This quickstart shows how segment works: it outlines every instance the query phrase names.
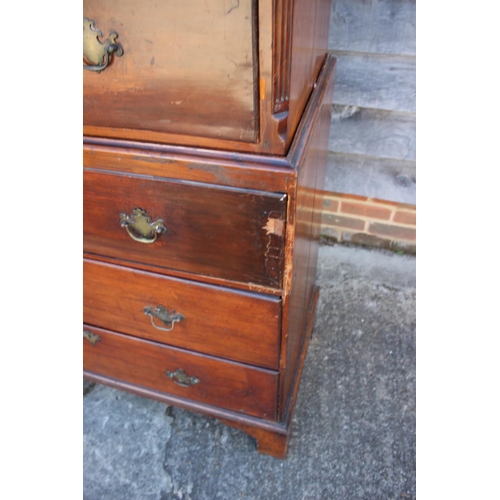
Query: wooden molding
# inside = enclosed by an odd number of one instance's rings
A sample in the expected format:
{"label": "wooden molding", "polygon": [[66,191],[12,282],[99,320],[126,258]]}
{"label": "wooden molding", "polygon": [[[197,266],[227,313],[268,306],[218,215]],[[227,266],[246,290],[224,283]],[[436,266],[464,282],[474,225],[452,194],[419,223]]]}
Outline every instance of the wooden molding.
{"label": "wooden molding", "polygon": [[275,0],[273,7],[273,73],[274,77],[273,88],[273,114],[283,113],[289,111],[290,87],[291,57],[292,39],[293,15],[293,2],[282,0]]}

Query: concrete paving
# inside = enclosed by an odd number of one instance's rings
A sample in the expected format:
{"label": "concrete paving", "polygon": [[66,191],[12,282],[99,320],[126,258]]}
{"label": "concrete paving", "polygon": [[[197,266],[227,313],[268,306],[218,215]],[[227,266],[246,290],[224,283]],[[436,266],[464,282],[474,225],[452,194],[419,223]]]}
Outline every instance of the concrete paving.
{"label": "concrete paving", "polygon": [[256,452],[254,440],[241,431],[223,425],[216,420],[98,385],[84,383],[84,500],[212,500],[216,499],[295,500],[393,499],[404,500],[416,498],[415,387],[415,258],[376,250],[338,246],[321,246],[317,279],[321,290],[314,330],[307,356],[293,420],[293,428],[287,459],[283,461]]}

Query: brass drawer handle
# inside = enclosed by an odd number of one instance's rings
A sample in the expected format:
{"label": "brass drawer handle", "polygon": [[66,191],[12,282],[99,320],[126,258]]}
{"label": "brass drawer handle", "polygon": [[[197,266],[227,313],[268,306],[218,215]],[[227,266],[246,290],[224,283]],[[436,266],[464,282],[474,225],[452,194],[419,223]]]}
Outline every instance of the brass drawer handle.
{"label": "brass drawer handle", "polygon": [[90,343],[94,345],[100,341],[101,339],[99,338],[101,337],[96,334],[94,334],[88,330],[83,330],[83,338],[86,338]]}
{"label": "brass drawer handle", "polygon": [[104,35],[100,30],[94,27],[94,21],[87,18],[83,18],[83,58],[84,60],[83,69],[94,71],[99,73],[107,67],[111,61],[113,53],[120,58],[123,54],[123,49],[116,41],[118,34],[112,30],[107,38],[103,43],[98,39]]}
{"label": "brass drawer handle", "polygon": [[151,223],[151,218],[146,211],[139,208],[135,208],[130,216],[123,213],[120,214],[120,223],[122,227],[124,227],[129,235],[133,240],[141,243],[150,244],[155,242],[158,235],[166,232],[167,230],[163,224],[163,219],[159,219]]}
{"label": "brass drawer handle", "polygon": [[[185,320],[185,318],[182,314],[174,312],[173,310],[171,314],[163,305],[158,305],[154,310],[152,306],[144,307],[144,314],[150,316],[152,325],[157,329],[165,331],[171,331],[174,327],[176,322],[179,322]],[[159,319],[166,327],[157,326],[154,321],[154,317],[155,318]]]}
{"label": "brass drawer handle", "polygon": [[189,387],[197,384],[201,381],[197,377],[193,376],[189,377],[182,369],[178,369],[173,372],[167,371],[166,372],[167,377],[173,380],[177,384],[184,387]]}

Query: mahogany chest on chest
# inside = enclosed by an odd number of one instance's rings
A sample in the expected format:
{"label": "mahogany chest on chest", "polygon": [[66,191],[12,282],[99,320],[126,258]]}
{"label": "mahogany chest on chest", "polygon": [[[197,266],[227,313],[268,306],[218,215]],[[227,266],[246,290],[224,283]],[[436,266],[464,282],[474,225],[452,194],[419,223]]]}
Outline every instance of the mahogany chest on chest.
{"label": "mahogany chest on chest", "polygon": [[335,60],[326,53],[330,7],[330,0],[168,0],[84,0],[84,376],[88,379],[215,417],[256,437],[259,451],[283,458],[286,454],[292,415],[313,320],[318,291],[315,285],[316,261],[333,89]]}

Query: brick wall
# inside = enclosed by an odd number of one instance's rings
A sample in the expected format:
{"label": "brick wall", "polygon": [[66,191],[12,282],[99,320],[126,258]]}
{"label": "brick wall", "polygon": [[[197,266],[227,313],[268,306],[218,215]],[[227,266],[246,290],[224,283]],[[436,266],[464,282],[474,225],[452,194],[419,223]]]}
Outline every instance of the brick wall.
{"label": "brick wall", "polygon": [[324,192],[322,218],[320,234],[325,242],[332,241],[384,248],[409,253],[416,253],[416,206],[361,196],[340,193]]}

